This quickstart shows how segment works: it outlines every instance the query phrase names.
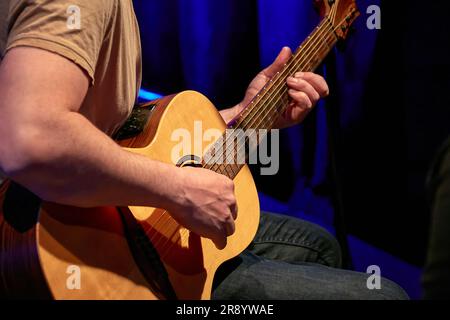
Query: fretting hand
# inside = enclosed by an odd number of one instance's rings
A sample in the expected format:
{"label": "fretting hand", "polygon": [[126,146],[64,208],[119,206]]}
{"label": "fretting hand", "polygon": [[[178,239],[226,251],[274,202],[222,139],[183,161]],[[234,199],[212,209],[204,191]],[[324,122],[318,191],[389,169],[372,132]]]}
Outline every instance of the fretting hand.
{"label": "fretting hand", "polygon": [[[307,115],[317,103],[319,99],[328,96],[329,92],[328,86],[324,78],[320,75],[309,72],[298,72],[287,79],[288,92],[290,99],[289,105],[285,111],[277,121],[275,128],[282,128],[291,126],[302,122]],[[250,103],[252,99],[277,72],[281,71],[284,66],[292,55],[291,51],[288,47],[284,47],[278,56],[272,64],[257,75],[250,84],[247,90],[243,101],[235,107],[237,109],[235,113],[239,112]]]}

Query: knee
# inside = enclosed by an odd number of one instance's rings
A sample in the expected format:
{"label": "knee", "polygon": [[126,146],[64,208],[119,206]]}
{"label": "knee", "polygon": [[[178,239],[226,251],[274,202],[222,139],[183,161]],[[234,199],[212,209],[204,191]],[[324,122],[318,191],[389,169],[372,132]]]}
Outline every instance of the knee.
{"label": "knee", "polygon": [[318,257],[318,261],[322,264],[330,267],[339,268],[342,266],[342,257],[341,248],[339,243],[335,237],[329,231],[323,227],[311,222],[305,221],[303,227],[308,230],[309,237],[309,241],[313,244],[317,251]]}
{"label": "knee", "polygon": [[319,258],[322,259],[325,264],[331,267],[339,268],[342,267],[342,254],[340,245],[336,238],[327,230],[319,226],[316,226],[317,230],[317,234],[321,237],[321,249],[319,254]]}
{"label": "knee", "polygon": [[[328,288],[334,288],[332,299],[347,300],[409,300],[409,298],[405,291],[398,285],[389,279],[380,276],[377,280],[377,286],[371,285],[372,280],[369,274],[362,272],[352,271],[346,270],[329,268],[324,271],[328,276],[329,282]],[[327,290],[327,286],[322,290]]]}
{"label": "knee", "polygon": [[[263,225],[267,228],[271,228],[278,231],[277,236],[281,234],[293,244],[298,244],[310,250],[316,257],[314,258],[315,262],[331,267],[341,267],[341,261],[342,261],[340,245],[334,236],[324,228],[311,222],[294,217],[263,212],[261,217]],[[267,236],[267,231],[263,233]]]}

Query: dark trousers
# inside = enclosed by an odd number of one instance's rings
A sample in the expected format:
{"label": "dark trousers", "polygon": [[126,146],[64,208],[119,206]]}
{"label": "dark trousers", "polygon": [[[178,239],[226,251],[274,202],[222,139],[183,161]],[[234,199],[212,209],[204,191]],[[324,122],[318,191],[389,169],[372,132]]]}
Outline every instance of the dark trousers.
{"label": "dark trousers", "polygon": [[301,299],[408,299],[406,293],[396,284],[386,279],[381,278],[381,289],[370,290],[367,285],[369,274],[361,273],[340,269],[341,261],[340,247],[334,237],[324,229],[316,225],[303,220],[285,216],[266,213],[262,213],[258,232],[252,244],[239,256],[223,264],[216,274],[213,295],[213,299],[249,299],[253,300],[264,299],[282,300]]}
{"label": "dark trousers", "polygon": [[426,265],[423,276],[424,299],[450,299],[450,137],[440,150],[436,157],[428,178],[428,190],[431,207],[432,218]]}

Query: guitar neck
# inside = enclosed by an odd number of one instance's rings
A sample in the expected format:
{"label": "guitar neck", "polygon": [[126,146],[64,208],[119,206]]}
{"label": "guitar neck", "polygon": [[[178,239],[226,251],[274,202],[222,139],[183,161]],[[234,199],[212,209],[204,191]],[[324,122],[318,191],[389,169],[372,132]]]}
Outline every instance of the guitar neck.
{"label": "guitar neck", "polygon": [[[227,176],[233,179],[244,165],[241,161],[231,161],[243,156],[247,162],[249,156],[263,140],[263,136],[274,127],[279,117],[286,109],[289,103],[288,88],[286,82],[287,78],[297,72],[303,72],[314,71],[322,62],[341,37],[339,33],[348,30],[343,25],[343,21],[351,21],[358,14],[355,8],[336,27],[326,16],[301,45],[286,64],[283,69],[272,78],[244,109],[241,113],[228,124],[228,128],[234,133],[231,138],[225,135],[221,139],[212,145],[205,155],[203,162],[204,167]],[[233,143],[236,140],[248,144],[249,150]],[[224,164],[213,160],[219,155],[219,159],[226,159]]]}
{"label": "guitar neck", "polygon": [[278,118],[286,109],[289,101],[288,90],[286,83],[287,78],[297,72],[303,72],[314,71],[326,57],[337,42],[338,38],[333,27],[328,18],[324,18],[322,21],[296,51],[281,71],[276,74],[263,88],[254,98],[250,103],[229,125],[230,128],[247,130],[250,129],[264,129],[271,130],[274,126]]}

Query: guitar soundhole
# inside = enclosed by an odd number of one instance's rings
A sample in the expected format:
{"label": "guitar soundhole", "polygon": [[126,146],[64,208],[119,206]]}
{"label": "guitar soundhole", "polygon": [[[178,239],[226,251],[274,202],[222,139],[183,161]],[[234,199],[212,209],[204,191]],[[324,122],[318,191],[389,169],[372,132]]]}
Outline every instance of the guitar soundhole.
{"label": "guitar soundhole", "polygon": [[202,167],[202,162],[200,157],[193,155],[187,155],[183,157],[177,162],[177,166],[180,167]]}

